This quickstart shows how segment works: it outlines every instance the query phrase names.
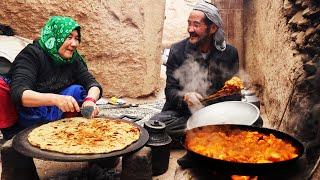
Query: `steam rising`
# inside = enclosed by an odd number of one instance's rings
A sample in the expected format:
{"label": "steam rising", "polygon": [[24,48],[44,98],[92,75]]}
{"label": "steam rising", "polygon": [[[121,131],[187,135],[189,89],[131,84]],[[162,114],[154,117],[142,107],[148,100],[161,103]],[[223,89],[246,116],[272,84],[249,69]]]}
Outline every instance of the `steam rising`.
{"label": "steam rising", "polygon": [[183,89],[180,93],[181,96],[187,92],[196,92],[203,96],[207,96],[207,91],[211,85],[211,83],[208,79],[208,69],[204,67],[200,66],[200,64],[199,63],[195,61],[193,57],[189,57],[182,66],[174,72],[174,77],[179,80],[180,84],[183,88]]}
{"label": "steam rising", "polygon": [[[183,88],[184,89],[180,92],[180,96],[182,96],[187,92],[195,92],[199,93],[203,97],[207,96],[207,91],[211,85],[211,82],[209,81],[208,74],[208,69],[200,65],[199,63],[195,61],[193,56],[189,56],[189,57],[181,67],[174,72],[174,77],[179,80],[180,84]],[[194,106],[189,107],[190,112],[193,113],[198,110],[204,107],[201,103],[197,104],[192,105]]]}
{"label": "steam rising", "polygon": [[244,70],[245,69],[240,69],[239,72],[240,73],[238,73],[244,84],[245,88],[250,88],[251,84],[249,83],[251,82],[250,77]]}
{"label": "steam rising", "polygon": [[[182,87],[182,91],[178,93],[181,96],[188,92],[195,92],[199,93],[203,97],[205,97],[220,89],[214,89],[217,88],[221,88],[220,85],[223,85],[224,81],[231,79],[237,71],[236,67],[231,68],[222,63],[217,63],[211,59],[205,60],[202,58],[200,58],[200,62],[195,60],[199,58],[199,54],[188,54],[188,59],[175,71],[173,75],[175,79],[177,79]],[[200,103],[199,105],[195,105],[196,107],[189,108],[192,113],[202,108],[204,106]],[[245,76],[244,79],[249,79],[249,76],[242,70],[239,75],[241,76]],[[201,64],[206,62],[203,61],[210,61],[206,67]],[[212,85],[212,82],[217,83]],[[210,69],[210,74],[209,72]]]}

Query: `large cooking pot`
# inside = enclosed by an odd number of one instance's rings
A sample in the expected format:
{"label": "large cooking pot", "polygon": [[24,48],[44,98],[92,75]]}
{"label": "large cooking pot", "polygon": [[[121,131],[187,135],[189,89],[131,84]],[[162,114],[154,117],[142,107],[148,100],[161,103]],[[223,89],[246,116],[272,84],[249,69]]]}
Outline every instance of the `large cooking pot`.
{"label": "large cooking pot", "polygon": [[258,119],[260,115],[260,111],[256,106],[252,104],[247,102],[237,101],[226,101],[207,106],[199,110],[192,114],[192,115],[188,120],[187,125],[187,129],[191,129],[194,128],[208,125],[225,124],[231,124],[250,125],[254,124]]}
{"label": "large cooking pot", "polygon": [[34,129],[38,127],[43,124],[34,125],[22,131],[15,136],[13,140],[13,146],[15,150],[26,156],[46,160],[58,161],[67,162],[72,162],[91,161],[104,159],[104,160],[108,159],[112,159],[116,157],[122,156],[137,151],[143,147],[147,142],[149,138],[149,134],[148,134],[147,130],[135,123],[126,120],[118,119],[113,119],[113,120],[125,122],[130,124],[140,129],[140,138],[135,142],[130,145],[123,150],[115,151],[109,153],[87,154],[67,154],[56,152],[51,151],[43,150],[30,144],[28,140],[28,134]]}
{"label": "large cooking pot", "polygon": [[290,170],[294,169],[298,159],[303,155],[304,151],[304,146],[300,141],[293,137],[283,132],[272,129],[258,127],[254,126],[242,125],[228,124],[223,125],[212,125],[194,128],[186,131],[186,136],[188,133],[192,133],[196,130],[200,130],[206,127],[210,126],[217,129],[229,131],[231,132],[240,130],[249,131],[256,131],[260,133],[268,135],[272,134],[278,138],[290,143],[297,149],[298,156],[292,159],[284,161],[269,163],[248,163],[234,162],[223,160],[213,158],[205,156],[195,152],[190,149],[185,145],[189,157],[193,160],[192,164],[196,164],[202,168],[207,168],[220,171],[225,172],[232,174],[260,175],[282,171],[284,171],[289,168]]}

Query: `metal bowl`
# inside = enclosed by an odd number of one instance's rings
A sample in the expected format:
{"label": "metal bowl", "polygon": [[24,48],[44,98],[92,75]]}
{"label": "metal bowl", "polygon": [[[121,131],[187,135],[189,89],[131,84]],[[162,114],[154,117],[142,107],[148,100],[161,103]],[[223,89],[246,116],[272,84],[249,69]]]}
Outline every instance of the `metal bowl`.
{"label": "metal bowl", "polygon": [[216,103],[203,108],[195,112],[188,120],[187,125],[187,129],[191,129],[194,128],[209,125],[228,124],[251,125],[255,123],[258,119],[260,115],[260,110],[256,106],[252,104],[247,102],[237,101],[226,101],[224,102]]}

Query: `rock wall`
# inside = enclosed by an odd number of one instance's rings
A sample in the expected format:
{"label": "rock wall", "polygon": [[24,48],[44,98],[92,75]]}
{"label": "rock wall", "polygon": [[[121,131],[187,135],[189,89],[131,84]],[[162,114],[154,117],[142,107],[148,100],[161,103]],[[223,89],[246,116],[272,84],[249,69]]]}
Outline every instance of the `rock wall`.
{"label": "rock wall", "polygon": [[[298,134],[307,141],[311,140],[315,138],[320,139],[320,84],[320,46],[319,48],[320,40],[320,1],[316,0],[304,0],[306,1],[298,0],[285,0],[283,6],[283,11],[287,21],[291,34],[292,48],[296,51],[295,53],[302,56],[302,60],[304,73],[297,79],[295,89],[293,92],[288,111],[285,115],[285,119],[291,118],[292,121],[298,121]],[[289,116],[293,113],[299,113],[301,116]],[[285,125],[290,123],[285,121]],[[316,142],[320,145],[320,141]]]}
{"label": "rock wall", "polygon": [[140,1],[126,0],[108,0],[97,1],[93,0],[79,1],[75,0],[65,1],[59,0],[55,1],[47,0],[8,0],[4,1],[0,1],[0,23],[11,26],[19,36],[33,39],[39,36],[40,29],[48,18],[53,15],[60,15],[69,16],[75,19],[82,27],[82,41],[79,50],[87,60],[89,69],[103,86],[104,90],[104,95],[109,96],[114,95],[118,96],[135,97],[146,96],[154,93],[159,88],[161,44],[165,5],[165,1],[156,1],[144,0]]}
{"label": "rock wall", "polygon": [[294,87],[292,82],[296,74],[300,73],[298,69],[302,64],[301,58],[294,55],[295,51],[290,46],[290,31],[287,26],[285,18],[282,13],[283,1],[278,1],[249,0],[244,2],[244,46],[245,70],[248,74],[250,81],[257,91],[262,102],[262,109],[265,113],[270,125],[274,127],[278,127],[286,111],[290,95]]}
{"label": "rock wall", "polygon": [[192,5],[197,1],[195,0],[166,0],[165,18],[164,22],[163,39],[162,43],[164,48],[170,48],[171,44],[172,44],[181,40],[187,37],[189,37],[189,34],[187,30],[188,23],[187,22],[189,14],[190,13],[192,9]]}
{"label": "rock wall", "polygon": [[303,138],[311,138],[311,134],[315,135],[315,129],[318,129],[317,123],[315,119],[320,118],[313,115],[318,113],[316,109],[319,102],[319,72],[318,68],[319,64],[319,33],[320,29],[319,24],[320,18],[319,2],[313,1],[288,0],[282,1],[264,1],[260,0],[252,1],[244,1],[244,18],[245,16],[244,30],[245,67],[253,85],[258,91],[263,104],[263,109],[271,126]]}

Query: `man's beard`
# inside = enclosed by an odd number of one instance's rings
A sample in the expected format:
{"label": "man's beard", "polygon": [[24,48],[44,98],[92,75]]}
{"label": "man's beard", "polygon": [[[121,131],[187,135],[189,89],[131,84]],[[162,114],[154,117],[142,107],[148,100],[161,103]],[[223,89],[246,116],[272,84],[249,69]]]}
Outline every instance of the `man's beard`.
{"label": "man's beard", "polygon": [[[214,39],[213,38],[213,34],[209,34],[209,31],[211,30],[208,29],[205,35],[200,38],[196,43],[189,43],[194,47],[198,47],[205,43],[206,43],[206,41]],[[197,34],[196,34],[197,36],[199,35]],[[191,37],[191,34],[190,35]]]}

